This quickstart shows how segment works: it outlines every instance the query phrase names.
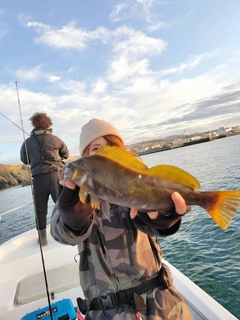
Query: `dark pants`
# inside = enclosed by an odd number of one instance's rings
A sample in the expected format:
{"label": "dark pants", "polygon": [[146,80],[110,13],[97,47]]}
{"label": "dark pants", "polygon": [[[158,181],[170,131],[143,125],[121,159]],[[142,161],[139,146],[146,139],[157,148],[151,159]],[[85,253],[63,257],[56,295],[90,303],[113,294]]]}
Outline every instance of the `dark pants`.
{"label": "dark pants", "polygon": [[[57,181],[59,180],[58,171],[53,171],[48,173],[37,175],[33,177],[33,188],[36,207],[38,222],[38,228],[41,230],[46,228],[47,217],[48,209],[48,202],[50,194],[55,204],[57,199],[58,185]],[[37,228],[37,224],[36,222],[36,226]]]}

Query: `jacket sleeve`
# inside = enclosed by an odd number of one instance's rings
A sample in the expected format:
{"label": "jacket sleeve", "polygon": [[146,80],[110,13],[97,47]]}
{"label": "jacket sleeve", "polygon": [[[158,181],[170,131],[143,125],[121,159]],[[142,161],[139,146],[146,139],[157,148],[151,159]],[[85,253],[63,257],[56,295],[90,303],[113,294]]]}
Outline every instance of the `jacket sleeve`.
{"label": "jacket sleeve", "polygon": [[25,143],[23,143],[20,150],[20,157],[21,161],[25,164],[28,164],[27,158],[26,154]]}
{"label": "jacket sleeve", "polygon": [[[158,213],[158,217],[155,219],[151,219],[146,212],[138,212],[137,216],[133,219],[133,221],[136,227],[142,231],[148,234],[151,229],[155,230],[155,235],[159,236],[163,236],[163,237],[171,235],[177,232],[181,224],[181,222],[183,215],[179,215],[177,212],[173,211],[173,212],[168,214]],[[189,208],[186,210],[189,211]]]}
{"label": "jacket sleeve", "polygon": [[92,231],[94,220],[90,221],[88,228],[86,228],[82,234],[78,233],[78,234],[74,231],[69,228],[63,221],[61,217],[58,207],[57,203],[53,210],[51,219],[50,224],[50,232],[52,236],[57,242],[68,245],[77,245],[84,241],[84,240],[88,238]]}
{"label": "jacket sleeve", "polygon": [[65,143],[62,141],[61,148],[59,149],[59,153],[60,157],[64,159],[68,159],[69,157],[69,151]]}
{"label": "jacket sleeve", "polygon": [[80,202],[78,197],[79,191],[79,187],[77,186],[74,191],[66,187],[59,186],[59,195],[58,200],[55,206],[52,214],[51,223],[51,233],[54,239],[62,243],[77,244],[87,238],[91,232],[93,216],[94,211],[89,204],[84,204]]}

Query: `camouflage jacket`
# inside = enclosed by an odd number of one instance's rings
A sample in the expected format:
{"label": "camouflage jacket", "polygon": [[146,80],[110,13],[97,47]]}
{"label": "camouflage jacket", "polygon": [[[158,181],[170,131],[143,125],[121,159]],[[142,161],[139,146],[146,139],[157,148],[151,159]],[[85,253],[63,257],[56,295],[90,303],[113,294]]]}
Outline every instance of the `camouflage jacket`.
{"label": "camouflage jacket", "polygon": [[[78,245],[80,260],[80,283],[88,305],[93,298],[106,295],[106,294],[134,287],[156,276],[162,265],[162,253],[159,245],[156,240],[156,236],[161,236],[161,230],[155,229],[144,224],[138,223],[131,219],[129,213],[131,209],[108,203],[102,202],[100,210],[96,210],[90,225],[85,233],[78,236],[67,228],[62,221],[58,209],[57,204],[54,208],[51,221],[51,233],[54,239],[63,244]],[[147,293],[142,295],[148,308],[147,310],[141,313],[141,318],[150,320],[171,319],[188,320],[193,319],[182,297],[172,284],[168,289],[156,288]],[[128,305],[121,305],[114,309],[109,309],[104,311],[98,310],[92,310],[87,313],[85,319],[103,320],[112,319],[116,320],[125,319],[136,320],[136,311],[132,310]],[[162,233],[165,237],[166,232]]]}

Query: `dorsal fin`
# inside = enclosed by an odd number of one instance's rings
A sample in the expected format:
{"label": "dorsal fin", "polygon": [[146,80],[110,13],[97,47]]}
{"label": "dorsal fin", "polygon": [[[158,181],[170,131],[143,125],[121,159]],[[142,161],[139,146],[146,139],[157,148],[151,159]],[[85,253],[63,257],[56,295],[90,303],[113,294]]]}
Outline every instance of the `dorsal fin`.
{"label": "dorsal fin", "polygon": [[118,147],[112,146],[106,146],[98,151],[95,155],[97,155],[102,156],[122,165],[124,167],[131,169],[132,171],[136,171],[138,173],[142,173],[149,168],[147,166],[127,150]]}
{"label": "dorsal fin", "polygon": [[132,154],[128,151],[118,147],[112,146],[106,146],[98,151],[95,155],[101,156],[109,159],[132,171],[140,174],[144,174],[144,175],[157,177],[163,179],[169,180],[175,183],[178,183],[185,186],[196,190],[200,188],[200,185],[197,179],[185,171],[177,167],[168,165],[159,165],[155,166],[150,169],[142,162],[139,160]]}
{"label": "dorsal fin", "polygon": [[169,165],[157,165],[148,170],[147,174],[153,176],[169,180],[175,183],[178,183],[185,186],[190,188],[196,190],[200,189],[200,184],[197,179],[185,171],[177,167]]}

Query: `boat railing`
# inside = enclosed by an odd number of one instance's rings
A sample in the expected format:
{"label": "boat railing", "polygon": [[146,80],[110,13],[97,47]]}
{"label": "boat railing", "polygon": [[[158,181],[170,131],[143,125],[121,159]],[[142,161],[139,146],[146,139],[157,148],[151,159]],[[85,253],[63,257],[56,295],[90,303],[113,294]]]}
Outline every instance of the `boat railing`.
{"label": "boat railing", "polygon": [[30,205],[34,203],[33,202],[29,202],[31,203],[28,203],[18,207],[12,209],[0,214],[0,223],[2,220],[2,216],[6,215],[7,214],[15,211]]}

